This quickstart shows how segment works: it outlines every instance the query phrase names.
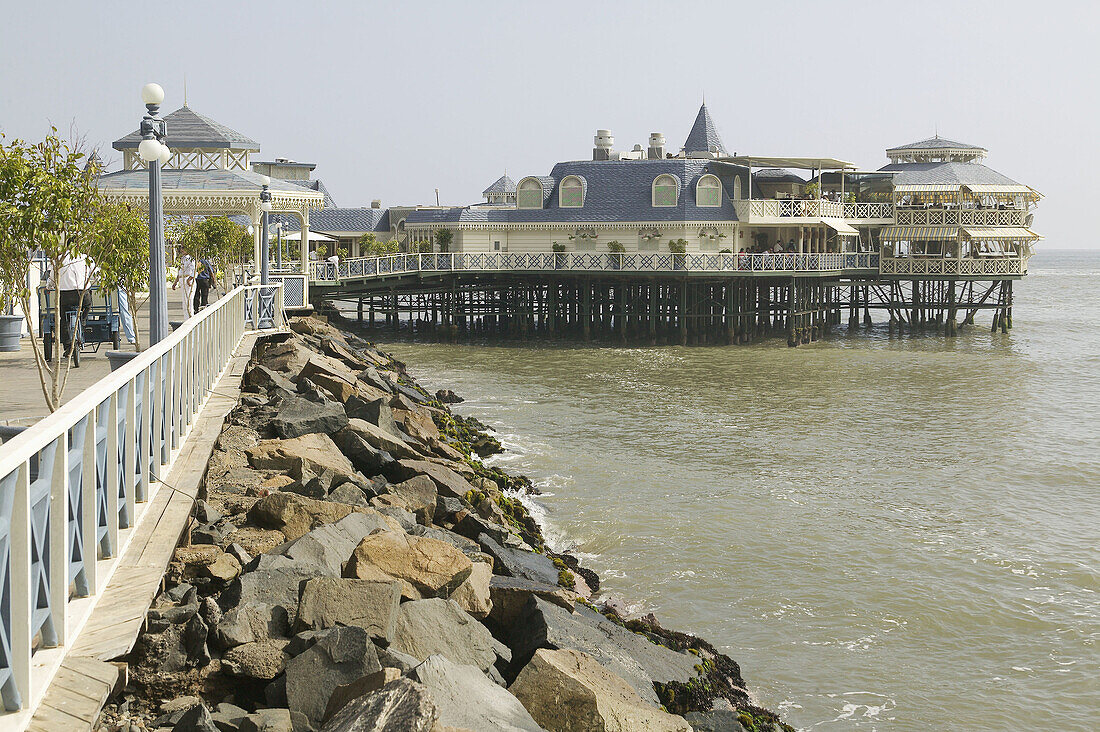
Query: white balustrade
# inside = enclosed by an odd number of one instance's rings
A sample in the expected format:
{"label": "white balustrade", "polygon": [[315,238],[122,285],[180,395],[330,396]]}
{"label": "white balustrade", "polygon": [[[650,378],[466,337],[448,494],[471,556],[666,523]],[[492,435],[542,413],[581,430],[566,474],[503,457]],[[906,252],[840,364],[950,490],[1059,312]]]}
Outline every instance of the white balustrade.
{"label": "white balustrade", "polygon": [[1021,257],[939,258],[935,257],[881,257],[880,273],[884,275],[907,276],[970,276],[995,278],[1001,276],[1021,276],[1026,274],[1026,259]]}
{"label": "white balustrade", "polygon": [[193,421],[247,330],[280,329],[283,323],[282,284],[237,287],[208,308],[185,321],[174,333],[89,387],[53,413],[0,446],[0,699],[5,710],[25,720],[41,699],[66,650],[91,611],[132,529],[140,522],[161,476],[168,472],[175,451],[186,441]]}
{"label": "white balustrade", "polygon": [[932,209],[898,208],[896,212],[896,225],[912,225],[993,226],[1025,226],[1027,213],[1021,209],[1009,209],[1005,210],[993,209],[955,208],[950,209],[936,208]]}

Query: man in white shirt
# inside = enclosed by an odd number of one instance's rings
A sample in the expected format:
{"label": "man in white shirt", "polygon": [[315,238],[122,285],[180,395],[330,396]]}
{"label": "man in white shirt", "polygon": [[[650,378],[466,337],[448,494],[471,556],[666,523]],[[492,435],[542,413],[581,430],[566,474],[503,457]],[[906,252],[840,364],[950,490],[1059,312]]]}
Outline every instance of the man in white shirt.
{"label": "man in white shirt", "polygon": [[[74,334],[70,325],[70,314],[75,313],[81,325],[90,309],[90,297],[86,290],[90,287],[93,271],[85,255],[67,256],[61,266],[57,278],[60,294],[57,310],[60,336],[64,358],[69,358],[73,344]],[[53,272],[47,282],[47,288],[52,291],[55,284]]]}
{"label": "man in white shirt", "polygon": [[196,281],[196,262],[185,246],[180,245],[181,257],[178,272],[173,282],[173,290],[182,278],[184,284],[183,293],[183,300],[184,310],[188,318],[194,315],[194,307],[193,303]]}

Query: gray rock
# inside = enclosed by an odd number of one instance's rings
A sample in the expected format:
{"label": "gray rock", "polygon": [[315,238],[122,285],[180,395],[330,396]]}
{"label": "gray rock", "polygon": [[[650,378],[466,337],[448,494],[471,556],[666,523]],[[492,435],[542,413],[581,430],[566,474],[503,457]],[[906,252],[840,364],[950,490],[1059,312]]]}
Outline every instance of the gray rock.
{"label": "gray rock", "polygon": [[[207,544],[208,545],[219,545],[228,533],[222,527],[210,524],[197,527],[191,530],[191,543],[195,545]],[[230,527],[231,530],[236,527]]]}
{"label": "gray rock", "polygon": [[203,499],[199,499],[195,504],[194,515],[196,520],[201,524],[215,524],[223,518],[223,513]]}
{"label": "gray rock", "polygon": [[433,655],[442,655],[457,663],[472,663],[484,672],[491,672],[498,657],[507,663],[511,658],[511,651],[492,636],[485,626],[461,609],[454,601],[436,598],[403,603],[400,607],[390,648],[410,655],[422,661]]}
{"label": "gray rock", "polygon": [[381,398],[371,401],[364,400],[360,397],[356,396],[349,399],[347,406],[348,417],[361,419],[379,427],[395,437],[406,440],[406,435],[397,425],[387,400]]}
{"label": "gray rock", "polygon": [[419,475],[404,481],[390,485],[387,490],[388,493],[402,499],[417,516],[418,521],[423,524],[431,524],[435,513],[438,494],[435,484],[428,476]]}
{"label": "gray rock", "polygon": [[207,648],[207,639],[209,631],[209,626],[200,614],[195,614],[188,622],[184,629],[182,639],[190,664],[201,667],[210,662],[211,658]]}
{"label": "gray rock", "polygon": [[[285,566],[271,567],[262,566],[253,571],[242,574],[224,592],[221,599],[223,605],[227,607],[248,606],[259,608],[268,607],[282,607],[288,617],[292,618],[296,616],[301,583],[313,576],[320,574],[311,567],[304,566],[288,561]],[[259,559],[264,560],[268,555],[264,555]]]}
{"label": "gray rock", "polygon": [[358,378],[373,387],[385,392],[392,392],[392,389],[388,381],[382,378],[374,367],[371,366],[359,373]]}
{"label": "gray rock", "polygon": [[406,678],[401,678],[391,682],[373,693],[351,700],[324,725],[321,732],[429,732],[435,728],[438,712],[430,696],[424,687]]}
{"label": "gray rock", "polygon": [[747,732],[744,726],[739,722],[737,713],[729,710],[718,710],[705,712],[690,712],[683,715],[685,720],[690,724],[695,732]]}
{"label": "gray rock", "polygon": [[565,589],[557,585],[550,585],[521,578],[493,575],[490,579],[489,589],[492,606],[489,617],[497,628],[511,628],[516,621],[528,612],[528,605],[532,596],[537,596],[572,612],[574,604],[567,594]]}
{"label": "gray rock", "polygon": [[290,629],[290,618],[285,607],[278,605],[270,605],[253,603],[240,605],[225,612],[214,629],[212,641],[216,646],[224,650],[243,644],[288,636]]}
{"label": "gray rock", "polygon": [[283,639],[271,639],[245,644],[232,648],[222,656],[221,669],[229,675],[270,681],[280,674],[285,668],[287,657],[283,650],[289,642]]}
{"label": "gray rock", "polygon": [[368,580],[337,578],[315,578],[305,583],[299,605],[297,623],[299,628],[321,630],[339,625],[358,626],[366,629],[373,639],[386,643],[392,639],[401,595],[401,582],[379,582]]}
{"label": "gray rock", "polygon": [[181,602],[184,598],[194,587],[189,583],[183,582],[170,589],[165,593],[172,601],[177,603]]}
{"label": "gray rock", "polygon": [[229,703],[223,702],[218,704],[210,716],[215,726],[222,732],[239,732],[242,722],[248,715],[248,711]]}
{"label": "gray rock", "polygon": [[457,514],[460,518],[453,527],[454,532],[471,539],[479,542],[482,535],[488,536],[501,545],[507,544],[512,536],[510,530],[505,526],[486,520],[474,513],[472,509],[468,509]]}
{"label": "gray rock", "polygon": [[394,668],[399,669],[402,673],[406,673],[413,668],[421,663],[421,661],[410,655],[391,647],[384,648],[378,647],[377,654],[380,662],[384,668]]}
{"label": "gray rock", "polygon": [[239,543],[231,543],[225,550],[226,553],[238,560],[239,564],[243,567],[247,566],[252,561],[252,557]]}
{"label": "gray rock", "polygon": [[522,578],[548,585],[556,585],[558,581],[559,570],[550,559],[543,555],[502,546],[488,535],[482,534],[477,540],[484,550],[496,560],[496,569],[501,573],[509,576]]}
{"label": "gray rock", "polygon": [[516,732],[520,731],[543,732],[541,728],[517,699],[506,690],[487,677],[474,666],[458,664],[441,655],[432,655],[411,671],[409,676],[422,684],[429,692],[439,711],[439,723],[444,726],[488,732]]}
{"label": "gray rock", "polygon": [[244,718],[240,726],[240,732],[300,732],[293,727],[290,709],[262,709]]}
{"label": "gray rock", "polygon": [[[321,526],[295,540],[282,545],[261,558],[257,569],[279,569],[293,565],[301,575],[341,577],[343,564],[365,537],[380,531],[393,530],[393,526],[379,513],[372,512],[355,512],[334,523]],[[280,562],[279,558],[289,560],[290,564]]]}
{"label": "gray rock", "polygon": [[401,527],[405,532],[411,532],[418,524],[416,515],[411,511],[395,506],[391,506],[374,504],[374,508],[380,513],[394,519]]}
{"label": "gray rock", "polygon": [[284,375],[259,364],[254,364],[249,369],[245,377],[246,384],[257,386],[264,389],[271,396],[283,398],[296,394],[296,386]]}
{"label": "gray rock", "polygon": [[349,482],[345,482],[330,491],[327,497],[327,500],[356,506],[369,507],[369,502],[365,493],[360,487],[353,483]]}
{"label": "gray rock", "polygon": [[264,687],[264,699],[267,707],[278,708],[286,708],[288,705],[286,689],[286,679],[285,675],[280,675]]}
{"label": "gray rock", "polygon": [[183,605],[158,608],[151,608],[147,614],[147,619],[152,621],[163,620],[170,624],[181,624],[186,622],[198,612],[198,603],[192,603]]}
{"label": "gray rock", "polygon": [[442,528],[420,525],[419,524],[408,531],[412,534],[435,539],[450,544],[468,556],[481,553],[481,548],[478,542]]}
{"label": "gray rock", "polygon": [[654,682],[667,683],[674,681],[685,683],[696,676],[697,657],[659,646],[595,613],[572,613],[537,596],[529,600],[527,613],[511,626],[509,644],[517,661],[525,664],[538,648],[580,650],[592,656],[602,665],[628,682],[642,699],[654,704],[660,704],[652,686]]}
{"label": "gray rock", "polygon": [[356,469],[367,475],[375,474],[384,471],[395,462],[394,457],[388,452],[378,449],[372,445],[360,434],[346,430],[342,430],[333,436],[340,449]]}
{"label": "gray rock", "polygon": [[279,403],[277,416],[271,421],[271,426],[279,436],[288,439],[315,432],[330,434],[336,432],[347,425],[348,420],[343,403],[322,398],[318,401],[295,396],[284,399]]}
{"label": "gray rock", "polygon": [[182,715],[173,727],[173,732],[219,732],[206,705],[200,704],[192,707],[182,714]]}
{"label": "gray rock", "polygon": [[436,483],[438,494],[458,498],[464,498],[474,487],[461,475],[447,467],[433,462],[422,460],[399,460],[395,465],[390,467],[387,476],[393,480],[402,481],[410,479],[418,475],[426,475]]}
{"label": "gray rock", "polygon": [[366,630],[359,627],[339,627],[330,630],[317,640],[313,646],[290,660],[286,666],[287,698],[290,709],[304,714],[314,726],[318,725],[322,719],[331,693],[337,686],[349,683],[361,677],[382,670],[375,649]]}

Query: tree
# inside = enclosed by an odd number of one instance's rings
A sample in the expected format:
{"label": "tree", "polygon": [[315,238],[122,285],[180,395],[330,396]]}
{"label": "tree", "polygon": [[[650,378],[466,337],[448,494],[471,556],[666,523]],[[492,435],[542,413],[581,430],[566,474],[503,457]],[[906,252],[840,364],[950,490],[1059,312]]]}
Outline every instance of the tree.
{"label": "tree", "polygon": [[231,275],[234,265],[243,264],[252,249],[252,239],[246,228],[231,221],[222,215],[193,221],[182,232],[180,240],[196,257],[210,260],[216,271],[222,274],[225,291],[231,290]]}
{"label": "tree", "polygon": [[377,240],[373,233],[366,233],[359,239],[360,249],[362,256],[376,257],[394,254],[399,251],[399,243],[395,240],[391,240],[384,242]]}
{"label": "tree", "polygon": [[[58,138],[55,127],[41,143],[29,146],[19,139],[5,145],[0,140],[0,231],[0,257],[6,289],[17,299],[25,313],[29,314],[31,293],[25,282],[33,251],[40,252],[53,275],[52,300],[55,312],[49,360],[35,337],[36,325],[29,316],[27,322],[32,342],[32,350],[47,408],[52,412],[60,407],[72,359],[62,357],[59,271],[74,258],[90,254],[99,225],[97,218],[100,201],[96,185],[99,170],[96,164],[80,165],[85,156],[80,140],[68,141]],[[92,281],[90,277],[82,285],[77,305],[79,313]],[[79,330],[73,328],[68,350],[73,350]]]}
{"label": "tree", "polygon": [[449,252],[451,244],[453,240],[454,233],[451,229],[441,228],[435,231],[434,236],[440,252],[444,253]]}
{"label": "tree", "polygon": [[[126,204],[104,202],[100,206],[97,218],[98,224],[91,257],[98,267],[100,286],[125,293],[132,322],[137,323],[137,313],[145,299],[138,301],[139,293],[146,293],[149,283],[149,263],[150,257],[147,216],[134,211]],[[141,350],[140,329],[135,327],[135,350]]]}

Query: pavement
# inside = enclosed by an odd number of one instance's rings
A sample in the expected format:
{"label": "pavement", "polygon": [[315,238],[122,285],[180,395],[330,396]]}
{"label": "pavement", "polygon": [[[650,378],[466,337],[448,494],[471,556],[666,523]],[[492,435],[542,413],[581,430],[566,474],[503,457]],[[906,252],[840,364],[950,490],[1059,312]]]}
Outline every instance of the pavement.
{"label": "pavement", "polygon": [[[12,424],[29,425],[48,414],[38,371],[34,358],[30,338],[23,338],[19,352],[0,352],[0,424]],[[97,352],[92,352],[88,346],[81,353],[81,364],[79,368],[70,368],[67,382],[62,397],[64,403],[109,373],[111,368],[105,353],[113,348],[110,343],[101,343]],[[170,321],[183,320],[183,312],[180,291],[168,291],[168,316]],[[137,314],[137,323],[143,345],[148,346],[148,309],[146,304]],[[123,351],[134,347],[123,342]]]}

